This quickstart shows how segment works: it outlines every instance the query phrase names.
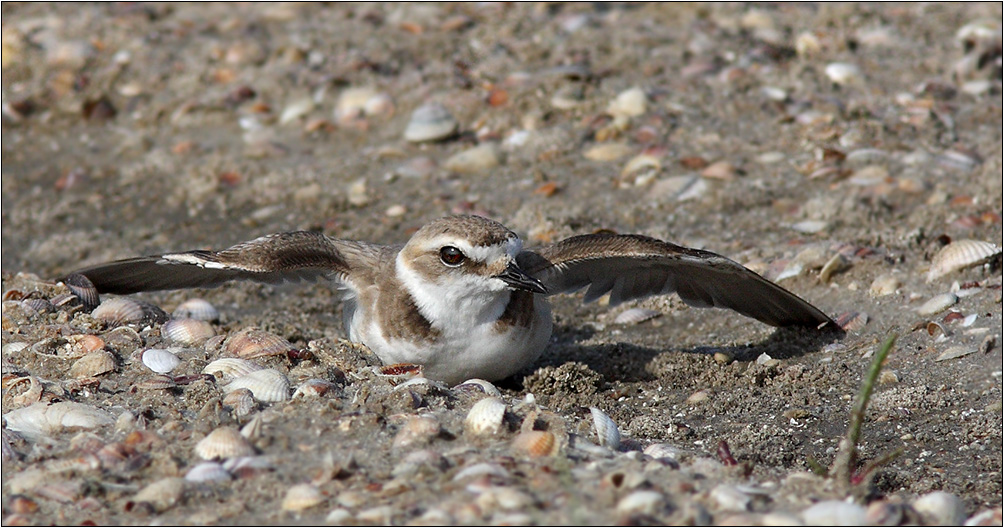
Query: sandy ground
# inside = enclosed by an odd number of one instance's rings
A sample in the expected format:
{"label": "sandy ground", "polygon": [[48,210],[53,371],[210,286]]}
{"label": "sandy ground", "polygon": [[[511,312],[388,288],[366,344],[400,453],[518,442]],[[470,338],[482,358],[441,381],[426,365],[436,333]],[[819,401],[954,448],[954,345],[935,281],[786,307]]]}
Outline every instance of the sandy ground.
{"label": "sandy ground", "polygon": [[[830,465],[863,375],[882,339],[899,335],[868,412],[861,445],[863,463],[903,450],[881,468],[858,502],[894,506],[939,489],[960,497],[965,515],[1002,506],[1001,277],[999,259],[926,281],[933,257],[949,242],[967,239],[1002,244],[1001,4],[897,5],[297,5],[3,4],[2,218],[4,414],[24,406],[22,375],[42,380],[44,401],[73,401],[106,410],[116,423],[84,432],[58,429],[36,438],[4,430],[4,519],[11,523],[420,523],[755,522],[768,512],[798,513],[818,501],[846,497],[832,481],[810,474],[811,464]],[[848,324],[845,338],[772,329],[731,312],[689,309],[673,296],[611,308],[569,296],[556,299],[553,341],[536,365],[499,385],[508,408],[504,430],[483,439],[465,431],[462,421],[477,396],[431,384],[395,391],[399,379],[376,376],[369,352],[344,340],[335,294],[326,284],[278,287],[248,284],[137,296],[170,312],[185,299],[201,296],[220,309],[219,336],[257,325],[311,353],[266,358],[296,385],[315,377],[335,384],[321,397],[260,405],[252,442],[258,458],[232,480],[177,484],[199,462],[194,446],[214,428],[248,423],[222,402],[221,384],[205,379],[155,391],[138,353],[164,344],[158,323],[115,333],[82,310],[34,313],[19,296],[50,297],[66,291],[43,283],[79,267],[128,256],[198,248],[220,248],[270,232],[310,228],[341,238],[400,243],[426,221],[451,213],[487,214],[519,232],[530,246],[600,229],[639,233],[721,253],[767,276]],[[459,123],[458,135],[420,145],[403,139],[413,110],[431,101],[443,104]],[[74,380],[74,335],[102,336],[115,370]],[[557,436],[557,454],[535,458],[511,447],[527,415]],[[594,448],[590,405],[609,413],[624,439],[617,453]],[[221,352],[212,346],[188,348],[171,376],[195,375]],[[655,310],[662,316],[630,326],[614,323],[629,308]],[[311,482],[315,499],[283,504],[288,488]],[[671,446],[676,460],[657,461],[637,452],[655,443]],[[925,315],[917,308],[951,290],[957,301]],[[716,447],[725,440],[739,466],[724,466]],[[433,432],[405,438],[429,414]],[[163,487],[152,501],[136,495],[153,482]],[[733,503],[715,489],[739,490]]]}

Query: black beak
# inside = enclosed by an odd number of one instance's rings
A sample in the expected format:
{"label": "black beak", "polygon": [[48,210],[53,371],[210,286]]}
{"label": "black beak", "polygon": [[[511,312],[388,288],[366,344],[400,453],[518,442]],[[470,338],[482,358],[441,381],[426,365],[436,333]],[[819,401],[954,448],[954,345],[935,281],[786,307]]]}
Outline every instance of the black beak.
{"label": "black beak", "polygon": [[514,288],[541,294],[548,294],[547,290],[540,281],[528,275],[517,266],[515,262],[511,262],[503,273],[495,276]]}

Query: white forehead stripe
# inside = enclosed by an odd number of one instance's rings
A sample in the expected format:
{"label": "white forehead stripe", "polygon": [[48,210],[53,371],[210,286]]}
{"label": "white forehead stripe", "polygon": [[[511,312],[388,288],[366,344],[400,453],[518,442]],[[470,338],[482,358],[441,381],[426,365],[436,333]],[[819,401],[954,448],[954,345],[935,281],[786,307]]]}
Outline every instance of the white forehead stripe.
{"label": "white forehead stripe", "polygon": [[440,248],[444,246],[451,245],[456,247],[461,250],[464,254],[473,260],[486,263],[492,262],[507,255],[513,258],[522,250],[522,241],[517,237],[513,237],[506,240],[504,244],[489,246],[474,246],[468,240],[451,237],[438,237],[430,241],[427,247],[436,248]]}

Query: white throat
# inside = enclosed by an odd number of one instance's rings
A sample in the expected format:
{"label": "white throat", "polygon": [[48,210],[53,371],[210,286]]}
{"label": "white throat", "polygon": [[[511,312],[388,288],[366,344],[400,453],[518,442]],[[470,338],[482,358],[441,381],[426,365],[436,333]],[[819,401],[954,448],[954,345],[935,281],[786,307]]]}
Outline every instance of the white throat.
{"label": "white throat", "polygon": [[492,324],[500,318],[509,302],[511,295],[511,291],[504,282],[499,279],[470,274],[463,275],[439,282],[425,279],[409,264],[401,251],[397,256],[395,267],[397,277],[405,289],[411,294],[420,313],[430,322],[433,327],[447,334],[454,331],[462,333],[477,325]]}

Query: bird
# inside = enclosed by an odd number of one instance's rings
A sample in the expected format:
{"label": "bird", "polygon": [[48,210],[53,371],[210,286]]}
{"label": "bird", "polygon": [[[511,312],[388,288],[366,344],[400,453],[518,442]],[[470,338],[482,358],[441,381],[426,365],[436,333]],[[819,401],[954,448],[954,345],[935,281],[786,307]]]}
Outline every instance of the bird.
{"label": "bird", "polygon": [[776,327],[835,328],[833,320],[808,302],[728,258],[706,250],[688,248],[643,235],[602,233],[580,235],[526,250],[519,236],[497,221],[471,214],[437,218],[418,229],[404,245],[384,245],[334,238],[312,230],[271,234],[218,251],[197,250],[119,260],[76,271],[91,281],[99,293],[126,294],[145,291],[217,286],[235,279],[271,283],[329,279],[342,294],[344,330],[351,341],[363,343],[386,364],[408,363],[422,365],[424,377],[454,384],[473,378],[495,381],[509,377],[540,358],[553,333],[549,296],[585,289],[584,302],[590,302],[608,294],[610,307],[629,300],[675,292],[689,306],[726,308]]}

